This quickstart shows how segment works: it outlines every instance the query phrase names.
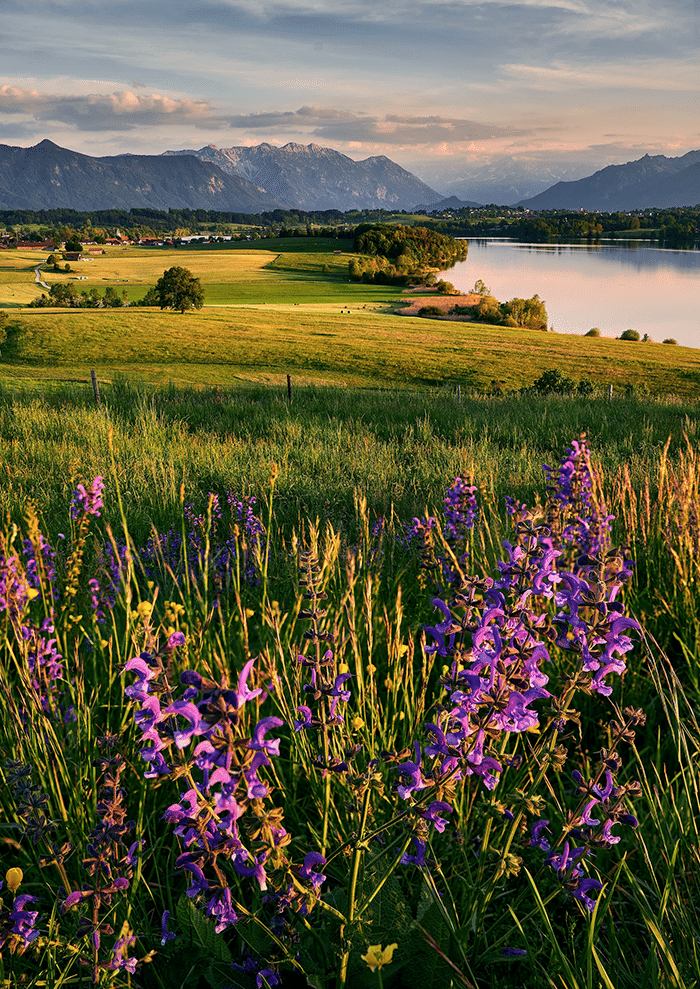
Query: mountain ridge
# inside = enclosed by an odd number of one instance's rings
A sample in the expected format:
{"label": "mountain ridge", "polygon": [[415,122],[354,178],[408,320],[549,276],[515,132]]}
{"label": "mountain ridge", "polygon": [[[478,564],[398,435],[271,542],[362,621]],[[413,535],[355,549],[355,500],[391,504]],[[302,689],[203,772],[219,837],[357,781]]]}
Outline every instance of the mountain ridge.
{"label": "mountain ridge", "polygon": [[164,156],[195,156],[216,165],[228,174],[244,177],[280,200],[290,209],[318,210],[333,209],[344,211],[355,209],[410,209],[418,201],[436,202],[442,199],[442,195],[384,155],[376,155],[358,162],[333,149],[314,144],[304,145],[291,142],[279,148],[264,141],[261,145],[220,148],[211,144],[197,150],[165,151]]}
{"label": "mountain ridge", "polygon": [[246,213],[279,208],[279,202],[242,177],[227,175],[218,168],[196,158],[166,159],[159,155],[150,156],[127,154],[103,157],[93,157],[61,147],[46,139],[29,149],[0,144],[0,209],[24,208],[28,209],[59,208],[88,209],[149,207],[161,209],[176,208],[202,208]]}
{"label": "mountain ridge", "polygon": [[561,181],[533,197],[519,201],[515,206],[536,210],[557,209],[578,209],[612,211],[657,208],[688,207],[700,204],[700,149],[675,158],[646,154],[639,159],[618,165],[609,165],[584,178],[569,182]]}

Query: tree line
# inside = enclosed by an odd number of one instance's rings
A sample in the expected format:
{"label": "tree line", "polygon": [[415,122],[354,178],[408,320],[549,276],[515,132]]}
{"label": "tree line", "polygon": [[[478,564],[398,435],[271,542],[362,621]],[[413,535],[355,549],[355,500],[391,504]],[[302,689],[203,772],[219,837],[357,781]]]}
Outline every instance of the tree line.
{"label": "tree line", "polygon": [[620,234],[631,234],[642,239],[653,239],[672,245],[691,247],[700,241],[700,205],[692,208],[684,207],[627,212],[593,213],[568,210],[560,210],[504,216],[497,208],[480,209],[468,208],[452,211],[449,216],[426,220],[425,225],[431,229],[454,236],[473,237],[483,236],[511,238],[522,242],[543,243],[583,239],[595,241],[603,237],[614,239]]}
{"label": "tree line", "polygon": [[[437,283],[433,269],[443,270],[466,258],[468,248],[466,243],[422,226],[380,224],[360,224],[354,231],[353,250],[361,256],[349,262],[348,269],[351,280],[384,284],[411,285]],[[443,281],[438,287],[446,291],[453,288],[450,284]]]}

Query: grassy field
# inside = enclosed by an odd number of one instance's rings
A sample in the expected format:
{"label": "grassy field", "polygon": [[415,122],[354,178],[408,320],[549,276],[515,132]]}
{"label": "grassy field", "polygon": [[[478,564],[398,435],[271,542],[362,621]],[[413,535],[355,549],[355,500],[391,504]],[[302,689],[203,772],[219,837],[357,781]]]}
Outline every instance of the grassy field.
{"label": "grassy field", "polygon": [[339,383],[377,387],[411,387],[441,384],[482,391],[507,391],[530,385],[545,369],[557,369],[575,380],[586,378],[602,389],[611,384],[618,390],[630,386],[656,393],[694,397],[700,393],[700,352],[693,349],[539,333],[465,323],[444,322],[394,315],[406,295],[394,287],[357,284],[347,282],[348,253],[333,254],[340,242],[289,238],[262,242],[253,250],[249,242],[172,251],[113,247],[106,255],[74,264],[72,274],[43,273],[49,283],[85,274],[87,281],[75,283],[81,289],[125,288],[134,302],[173,264],[190,268],[207,290],[204,310],[181,315],[132,307],[120,310],[69,310],[24,308],[42,289],[32,281],[39,259],[30,252],[4,252],[0,257],[0,305],[21,321],[23,330],[1,348],[0,379],[7,383],[87,379],[93,367],[102,381],[110,381],[117,372],[136,381],[229,386],[240,381],[280,382],[291,373],[299,383]]}
{"label": "grassy field", "polygon": [[[375,989],[379,980],[367,967],[368,948],[397,946],[381,972],[385,989],[691,989],[698,984],[697,906],[700,901],[699,665],[697,403],[653,399],[462,398],[443,388],[397,392],[308,387],[288,403],[272,388],[143,390],[122,379],[108,388],[98,410],[78,386],[0,396],[3,539],[0,543],[0,746],[14,761],[0,767],[5,886],[0,892],[0,985],[60,988],[93,982],[122,989],[254,989],[265,982],[288,989]],[[475,731],[458,745],[453,708],[467,702],[452,682],[466,665],[500,648],[500,694],[515,690],[514,711],[521,711],[524,670],[532,677],[537,645],[550,700],[535,692],[528,718],[514,730],[489,732],[484,751],[501,766],[494,781],[474,756]],[[592,643],[626,650],[625,615],[642,625],[609,677],[612,697],[591,691],[572,640],[553,631],[565,622]],[[219,845],[231,792],[200,778],[204,731],[229,755],[216,774],[233,776],[239,827]],[[581,429],[590,432],[594,499],[555,467]],[[476,486],[477,516],[451,540],[445,492],[457,472]],[[591,563],[586,534],[609,512],[616,516],[612,539],[626,548]],[[433,743],[450,722],[461,774],[444,765]],[[435,605],[443,597],[462,631],[453,645]],[[463,593],[476,593],[468,614],[449,575],[456,559],[464,569]],[[505,493],[536,508],[521,524],[504,510]],[[97,473],[105,478],[104,506],[80,491]],[[167,771],[151,779],[148,742],[160,745]],[[92,871],[96,857],[119,883],[110,894]],[[469,575],[501,581],[492,598]],[[574,838],[585,869],[581,874],[567,856]],[[545,492],[543,462],[556,468],[553,490]],[[627,558],[635,561],[621,590],[616,575]],[[488,722],[497,707],[483,703],[477,715]],[[240,498],[253,494],[255,525]],[[537,529],[544,510],[552,529]]]}
{"label": "grassy field", "polygon": [[[264,303],[214,308],[182,315],[154,310],[25,310],[21,316],[23,331],[3,348],[0,375],[6,381],[88,379],[92,367],[100,379],[110,381],[117,371],[137,381],[229,386],[239,380],[280,382],[286,373],[307,382],[397,387],[446,384],[484,391],[511,390],[531,384],[545,369],[556,368],[576,380],[586,377],[603,390],[611,382],[618,391],[629,384],[656,393],[673,393],[690,398],[700,393],[700,350],[562,335],[391,315],[395,303],[377,301],[378,292],[345,285],[339,303]],[[301,291],[317,295],[305,280]]]}

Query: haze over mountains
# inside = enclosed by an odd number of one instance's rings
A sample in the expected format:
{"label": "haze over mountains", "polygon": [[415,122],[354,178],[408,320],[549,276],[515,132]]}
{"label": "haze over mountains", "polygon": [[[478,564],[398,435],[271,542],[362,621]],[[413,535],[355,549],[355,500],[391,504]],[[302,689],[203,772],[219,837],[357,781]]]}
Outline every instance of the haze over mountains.
{"label": "haze over mountains", "polygon": [[227,212],[254,213],[282,209],[347,211],[353,209],[443,210],[488,203],[520,206],[534,210],[561,209],[616,211],[654,207],[693,206],[700,203],[700,151],[693,151],[681,157],[650,156],[622,165],[612,165],[576,181],[559,181],[537,195],[517,200],[507,193],[518,187],[506,181],[509,168],[513,177],[524,172],[515,158],[482,166],[478,178],[474,176],[475,193],[470,195],[466,174],[460,180],[460,193],[440,193],[383,155],[356,161],[330,148],[290,143],[280,148],[268,144],[220,149],[211,144],[196,151],[167,151],[160,155],[124,155],[93,157],[68,150],[46,140],[31,148],[0,145],[0,209],[70,208],[82,211],[111,208],[201,208]]}

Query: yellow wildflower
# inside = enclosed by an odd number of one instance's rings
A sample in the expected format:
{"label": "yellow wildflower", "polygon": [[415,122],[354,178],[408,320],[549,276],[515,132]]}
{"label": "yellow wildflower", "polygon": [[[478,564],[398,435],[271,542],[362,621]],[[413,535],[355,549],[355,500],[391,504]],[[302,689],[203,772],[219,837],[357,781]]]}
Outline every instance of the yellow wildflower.
{"label": "yellow wildflower", "polygon": [[394,950],[398,947],[398,943],[393,943],[382,950],[381,944],[368,947],[367,955],[360,956],[364,960],[372,972],[373,972],[392,962]]}
{"label": "yellow wildflower", "polygon": [[8,889],[13,893],[18,889],[22,882],[23,878],[23,871],[19,868],[10,868],[6,874],[6,880]]}

